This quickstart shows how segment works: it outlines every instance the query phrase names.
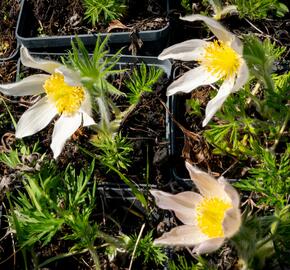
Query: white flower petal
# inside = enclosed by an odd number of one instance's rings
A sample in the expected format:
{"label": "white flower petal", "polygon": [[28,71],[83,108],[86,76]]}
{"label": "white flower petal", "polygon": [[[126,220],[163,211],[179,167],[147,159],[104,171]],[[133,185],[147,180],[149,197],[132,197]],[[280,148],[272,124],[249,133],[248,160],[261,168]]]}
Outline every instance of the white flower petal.
{"label": "white flower petal", "polygon": [[233,89],[235,81],[235,77],[234,76],[228,79],[225,79],[223,83],[218,91],[217,95],[211,100],[208,103],[206,107],[205,114],[205,118],[202,124],[204,125],[202,126],[206,126],[211,119],[219,109],[220,109],[224,102],[231,93],[232,91],[233,93]]}
{"label": "white flower petal", "polygon": [[38,69],[45,71],[49,73],[54,73],[55,69],[61,66],[61,63],[55,61],[40,59],[36,59],[32,57],[29,53],[28,49],[26,47],[22,46],[20,49],[20,55],[22,64],[27,67]]}
{"label": "white flower petal", "polygon": [[61,115],[61,117],[56,121],[52,136],[51,148],[54,154],[54,158],[56,159],[59,155],[60,154],[65,143],[67,139],[69,139],[74,132],[80,127],[82,120],[82,114],[78,112],[73,115],[74,116],[69,116]]}
{"label": "white flower petal", "polygon": [[189,173],[192,180],[203,196],[208,197],[217,197],[222,199],[229,200],[228,196],[227,195],[224,190],[222,185],[218,183],[216,179],[212,177],[208,174],[191,165],[190,163],[186,162],[186,167]]}
{"label": "white flower petal", "polygon": [[9,84],[0,85],[0,91],[4,94],[6,95],[17,96],[36,95],[44,92],[43,87],[44,82],[49,78],[49,75],[43,74],[38,74],[36,75],[32,75],[21,80],[21,81]]}
{"label": "white flower petal", "polygon": [[223,178],[225,177],[220,177],[218,180],[218,181],[223,187],[225,192],[228,196],[232,202],[233,207],[238,208],[240,203],[240,197],[236,189]]}
{"label": "white flower petal", "polygon": [[93,118],[86,113],[87,112],[82,112],[82,126],[85,126],[96,125],[96,124]]}
{"label": "white flower petal", "polygon": [[81,105],[81,108],[80,109],[85,112],[89,115],[92,115],[92,106],[90,94],[86,91],[85,92],[85,98]]}
{"label": "white flower petal", "polygon": [[219,80],[219,76],[213,75],[208,72],[202,67],[201,66],[187,72],[178,79],[173,82],[167,89],[167,96],[169,96],[177,93],[178,92],[183,92],[188,93],[200,86],[207,85],[211,84]]}
{"label": "white flower petal", "polygon": [[81,84],[81,77],[79,73],[79,72],[73,70],[66,67],[62,65],[56,69],[55,68],[55,72],[61,73],[64,77],[64,80],[68,85],[73,86],[80,86]]}
{"label": "white flower petal", "polygon": [[55,106],[48,101],[47,97],[44,97],[25,112],[24,113],[17,124],[15,137],[16,136],[18,138],[22,138],[36,133],[46,127],[56,115],[57,113]]}
{"label": "white flower petal", "polygon": [[207,240],[197,245],[193,250],[194,253],[201,254],[210,253],[215,251],[219,249],[222,245],[224,241],[224,238],[214,238]]}
{"label": "white flower petal", "polygon": [[185,224],[190,225],[194,225],[195,223],[195,213],[194,209],[196,204],[197,204],[203,199],[202,196],[196,193],[188,191],[186,192],[182,192],[175,195],[165,192],[158,190],[150,190],[150,193],[154,196],[156,203],[158,207],[164,209],[173,210],[175,213],[176,217],[180,220]]}
{"label": "white flower petal", "polygon": [[187,61],[191,61],[199,59],[203,54],[204,52],[204,47],[209,43],[205,41],[200,39],[191,39],[193,40],[188,40],[181,43],[176,44],[165,49],[163,51],[158,57],[159,60],[169,59],[170,58],[178,60]]}
{"label": "white flower petal", "polygon": [[193,246],[208,240],[208,235],[207,237],[204,233],[203,235],[196,226],[188,225],[183,225],[172,229],[172,230],[168,232],[163,234],[159,239],[154,240],[154,244],[160,245],[175,246]]}
{"label": "white flower petal", "polygon": [[229,238],[236,234],[238,231],[241,225],[241,213],[239,208],[235,208],[235,207],[226,211],[225,216],[223,222],[223,229],[225,237]]}
{"label": "white flower petal", "polygon": [[241,40],[236,36],[234,36],[232,42],[230,46],[241,56],[243,55],[243,44]]}
{"label": "white flower petal", "polygon": [[239,90],[242,86],[246,84],[249,78],[249,70],[245,62],[246,61],[243,61],[239,70],[237,76],[235,83],[233,87],[232,92],[235,92]]}
{"label": "white flower petal", "polygon": [[231,44],[235,37],[235,36],[220,24],[220,23],[213,19],[199,14],[193,14],[195,15],[190,15],[183,17],[180,18],[180,19],[189,21],[193,22],[194,21],[198,21],[200,20],[207,24],[207,25],[214,34],[218,39],[224,42],[228,42]]}
{"label": "white flower petal", "polygon": [[92,107],[90,94],[86,91],[85,92],[85,98],[81,105],[80,111],[83,115],[83,121],[82,125],[85,126],[95,125],[96,124],[94,120],[91,116],[92,112]]}

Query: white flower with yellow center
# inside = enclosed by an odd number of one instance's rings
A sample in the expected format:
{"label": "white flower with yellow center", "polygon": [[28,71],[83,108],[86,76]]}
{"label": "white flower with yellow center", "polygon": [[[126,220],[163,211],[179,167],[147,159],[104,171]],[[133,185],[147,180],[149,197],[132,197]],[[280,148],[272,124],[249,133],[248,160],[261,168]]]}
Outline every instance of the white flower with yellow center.
{"label": "white flower with yellow center", "polygon": [[34,134],[46,127],[52,120],[55,116],[60,115],[55,124],[52,136],[51,148],[54,154],[54,158],[58,157],[66,141],[81,125],[84,126],[94,125],[95,123],[91,116],[91,104],[89,94],[81,84],[79,74],[65,67],[59,62],[33,58],[25,47],[22,46],[20,50],[22,65],[32,68],[39,69],[51,74],[38,74],[29,76],[18,82],[4,85],[0,85],[0,91],[6,95],[19,96],[46,94],[22,115],[16,127],[16,138],[22,138]]}
{"label": "white flower with yellow center", "polygon": [[239,207],[239,196],[236,190],[223,178],[219,178],[218,181],[206,173],[187,163],[185,164],[190,174],[191,179],[199,190],[201,194],[193,192],[182,192],[175,195],[157,190],[150,190],[151,194],[154,196],[157,206],[163,209],[173,210],[177,218],[185,224],[177,227],[173,229],[154,241],[155,244],[174,246],[194,246],[194,252],[199,254],[212,252],[220,247],[226,238],[230,238],[239,230],[241,223],[241,215]]}
{"label": "white flower with yellow center", "polygon": [[201,20],[205,22],[218,39],[212,42],[196,39],[189,40],[172,46],[167,48],[157,57],[162,60],[170,58],[185,61],[197,61],[200,65],[186,73],[170,85],[167,90],[167,95],[172,95],[178,92],[183,92],[188,93],[200,86],[209,85],[222,79],[223,82],[217,94],[206,106],[206,115],[202,126],[206,125],[222,105],[228,96],[232,93],[239,90],[248,80],[249,76],[248,68],[243,58],[243,47],[241,41],[234,35],[228,31],[219,23],[215,20],[202,15],[189,15],[180,19],[191,21],[196,21]]}

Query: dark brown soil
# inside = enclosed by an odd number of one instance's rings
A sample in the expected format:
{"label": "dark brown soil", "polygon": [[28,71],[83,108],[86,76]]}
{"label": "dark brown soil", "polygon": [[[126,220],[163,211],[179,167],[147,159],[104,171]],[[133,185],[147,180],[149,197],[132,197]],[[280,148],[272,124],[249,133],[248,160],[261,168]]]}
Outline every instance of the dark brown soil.
{"label": "dark brown soil", "polygon": [[[168,143],[166,141],[166,111],[162,103],[162,102],[166,103],[165,89],[168,82],[164,75],[154,87],[154,92],[150,93],[145,93],[142,97],[139,103],[135,109],[127,118],[124,122],[121,128],[121,132],[130,139],[133,144],[134,152],[132,153],[133,163],[129,169],[128,174],[134,176],[134,180],[138,182],[146,182],[146,178],[149,177],[148,179],[149,183],[164,184],[168,182],[169,178],[169,170],[165,168],[168,157],[167,152]],[[146,175],[146,167],[149,166],[149,175]],[[135,169],[139,167],[139,172]],[[141,179],[138,178],[142,175]],[[143,171],[141,175],[139,173]]]}
{"label": "dark brown soil", "polygon": [[[72,0],[74,1],[66,0],[28,0],[32,9],[35,18],[33,19],[34,23],[30,34],[31,36],[46,35],[50,36],[53,35],[70,35],[103,32],[107,32],[108,24],[99,23],[94,27],[86,20],[84,18],[84,13],[85,11],[81,0]],[[128,9],[126,13],[120,21],[129,28],[123,29],[115,29],[112,31],[136,31],[161,29],[167,24],[167,20],[165,19],[166,13],[165,5],[161,4],[166,1],[148,0],[130,0],[128,4]]]}
{"label": "dark brown soil", "polygon": [[16,61],[9,61],[1,63],[0,64],[0,84],[6,83],[10,83],[15,81],[16,77]]}
{"label": "dark brown soil", "polygon": [[0,3],[0,59],[2,58],[6,58],[12,55],[16,50],[17,45],[17,41],[15,36],[15,32],[18,15],[20,6],[18,0],[1,0]]}
{"label": "dark brown soil", "polygon": [[[15,130],[9,111],[15,117],[18,106],[18,101],[14,98],[0,94],[0,153],[4,152],[9,151],[10,147],[15,143],[15,135],[14,137]],[[0,165],[0,203],[4,200],[6,194],[5,193],[15,181],[17,178],[16,172],[10,169],[1,162]],[[10,83],[16,81],[16,61],[5,61],[0,64],[0,84]],[[8,112],[7,107],[9,110]]]}
{"label": "dark brown soil", "polygon": [[[8,112],[5,106],[5,104],[11,109],[9,110],[14,110],[11,105],[12,105],[13,101],[10,97],[4,96],[0,94],[1,103],[0,110],[0,137],[1,139],[4,134],[13,130],[13,126]],[[2,63],[0,63],[0,84],[10,83],[15,81],[16,77],[16,61],[6,61]]]}

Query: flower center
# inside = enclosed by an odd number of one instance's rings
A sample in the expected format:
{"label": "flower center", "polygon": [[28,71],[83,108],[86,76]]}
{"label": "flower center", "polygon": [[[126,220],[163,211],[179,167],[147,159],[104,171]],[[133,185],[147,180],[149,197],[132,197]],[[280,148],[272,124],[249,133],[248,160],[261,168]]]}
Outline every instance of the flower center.
{"label": "flower center", "polygon": [[71,86],[67,84],[64,80],[64,76],[59,73],[55,73],[50,76],[45,82],[43,86],[46,93],[49,99],[53,102],[56,107],[59,114],[71,115],[75,113],[80,107],[85,97],[85,92],[83,87],[77,86]]}
{"label": "flower center", "polygon": [[230,77],[236,74],[241,64],[241,59],[240,55],[229,46],[224,43],[220,41],[214,41],[209,44],[205,49],[205,53],[203,57],[199,60],[200,64],[206,68],[208,72],[221,78],[225,78]]}
{"label": "flower center", "polygon": [[197,223],[201,231],[209,237],[212,238],[219,237],[223,237],[224,235],[222,224],[224,217],[226,211],[232,207],[230,203],[226,201],[216,197],[209,198],[205,198],[197,205],[196,209]]}

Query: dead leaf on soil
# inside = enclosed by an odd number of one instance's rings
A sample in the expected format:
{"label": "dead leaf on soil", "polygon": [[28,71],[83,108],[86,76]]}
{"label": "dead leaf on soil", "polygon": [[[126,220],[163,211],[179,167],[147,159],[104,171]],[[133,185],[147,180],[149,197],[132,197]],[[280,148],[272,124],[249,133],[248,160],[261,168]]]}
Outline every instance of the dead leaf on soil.
{"label": "dead leaf on soil", "polygon": [[190,131],[183,127],[182,128],[179,126],[181,129],[184,135],[184,144],[182,152],[182,157],[193,162],[195,164],[199,164],[204,163],[207,167],[209,170],[209,165],[207,161],[208,159],[209,161],[210,155],[209,150],[207,145],[203,138],[197,133]]}
{"label": "dead leaf on soil", "polygon": [[126,26],[121,22],[118,20],[112,20],[109,25],[106,31],[109,32],[113,30],[114,29],[131,29],[131,28]]}

